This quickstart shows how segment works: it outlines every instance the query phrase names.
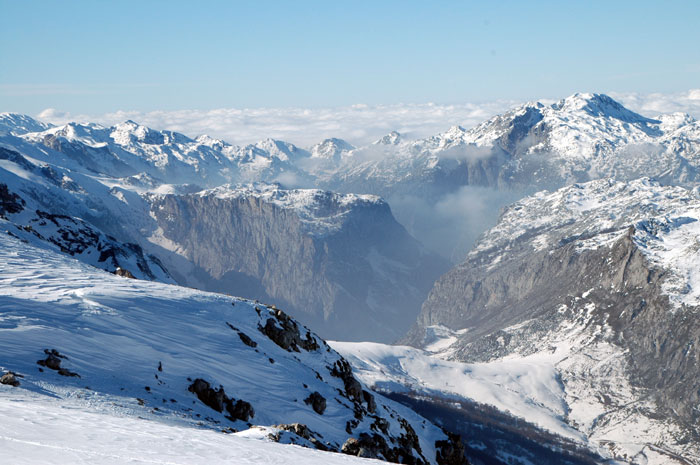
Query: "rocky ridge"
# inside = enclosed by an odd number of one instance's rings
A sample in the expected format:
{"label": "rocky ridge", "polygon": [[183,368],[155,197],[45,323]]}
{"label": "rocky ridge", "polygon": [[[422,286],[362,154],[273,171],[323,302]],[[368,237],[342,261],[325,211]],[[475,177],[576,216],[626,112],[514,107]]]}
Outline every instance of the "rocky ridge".
{"label": "rocky ridge", "polygon": [[700,215],[700,197],[696,190],[663,186],[644,179],[627,183],[604,180],[570,186],[552,193],[544,192],[522,200],[505,210],[498,225],[484,234],[465,262],[439,278],[424,304],[417,325],[404,341],[423,348],[435,343],[433,327],[448,327],[451,339],[438,349],[439,356],[469,362],[489,362],[519,358],[544,358],[558,373],[566,405],[566,421],[620,460],[648,460],[652,463],[692,462],[699,456],[696,406],[698,402],[697,344],[700,330],[693,317],[697,310],[697,226]]}

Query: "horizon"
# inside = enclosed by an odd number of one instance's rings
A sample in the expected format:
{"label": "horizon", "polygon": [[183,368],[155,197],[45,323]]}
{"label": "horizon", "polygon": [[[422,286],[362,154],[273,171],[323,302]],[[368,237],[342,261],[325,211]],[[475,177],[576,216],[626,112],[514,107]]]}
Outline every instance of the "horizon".
{"label": "horizon", "polygon": [[700,56],[695,46],[700,40],[695,23],[700,14],[700,4],[693,2],[591,2],[576,4],[542,1],[524,4],[508,0],[491,4],[444,2],[427,4],[393,1],[349,5],[311,1],[291,4],[273,0],[257,3],[211,1],[195,9],[183,1],[99,3],[80,0],[59,3],[43,1],[27,4],[1,0],[4,14],[0,21],[0,40],[13,46],[0,49],[0,110],[35,115],[52,108],[75,116],[128,112],[212,111],[223,108],[249,109],[281,108],[326,109],[358,105],[381,106],[434,104],[440,106],[559,99],[577,92],[616,94],[676,94],[695,89],[700,81]]}
{"label": "horizon", "polygon": [[[433,103],[381,105],[354,105],[330,108],[222,108],[209,111],[187,110],[138,112],[134,111],[120,111],[103,114],[73,114],[49,108],[37,114],[8,112],[0,107],[0,113],[11,113],[27,115],[39,121],[59,126],[69,123],[96,123],[107,127],[130,120],[153,129],[179,132],[193,139],[205,135],[236,145],[252,144],[267,139],[281,140],[306,148],[329,138],[343,139],[356,146],[366,145],[393,131],[410,140],[423,138],[444,132],[455,125],[469,129],[484,121],[524,104],[538,102],[550,104],[584,92],[577,92],[557,99],[534,99],[529,101],[499,100],[490,102],[443,105]],[[643,116],[653,118],[659,115],[680,112],[700,119],[700,89],[691,89],[685,92],[671,94],[649,93],[608,94],[627,108]],[[597,91],[597,95],[609,95]]]}

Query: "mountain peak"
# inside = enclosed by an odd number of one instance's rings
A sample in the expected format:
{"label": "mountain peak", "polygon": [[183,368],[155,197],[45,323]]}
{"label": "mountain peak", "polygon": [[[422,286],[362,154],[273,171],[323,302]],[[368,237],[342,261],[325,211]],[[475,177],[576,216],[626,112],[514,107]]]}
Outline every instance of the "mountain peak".
{"label": "mountain peak", "polygon": [[329,159],[338,157],[343,152],[347,152],[356,148],[343,139],[333,138],[328,138],[311,147],[310,151],[312,158],[324,158]]}
{"label": "mountain peak", "polygon": [[441,134],[442,136],[452,138],[452,139],[456,138],[460,138],[467,132],[465,128],[459,125],[454,125],[449,128],[446,132]]}
{"label": "mountain peak", "polygon": [[399,144],[402,140],[401,134],[396,131],[392,131],[378,140],[373,144],[380,145],[395,145]]}
{"label": "mountain peak", "polygon": [[291,161],[294,159],[303,157],[308,154],[294,145],[288,142],[283,141],[270,138],[268,138],[254,144],[254,147],[260,149],[268,154],[272,157],[277,158],[283,161]]}
{"label": "mountain peak", "polygon": [[181,139],[189,141],[190,139],[183,135],[168,131],[159,131],[140,124],[131,120],[127,120],[114,126],[113,125],[111,137],[120,145],[128,145],[133,141],[138,141],[146,144],[155,145],[161,145],[166,144],[176,139]]}
{"label": "mountain peak", "polygon": [[612,118],[631,123],[643,123],[658,124],[659,121],[650,119],[642,116],[626,108],[620,103],[609,96],[604,94],[590,93],[576,93],[552,105],[553,109],[564,112],[584,112],[592,116]]}
{"label": "mountain peak", "polygon": [[39,121],[27,115],[15,113],[8,113],[0,113],[0,133],[5,132],[16,135],[20,135],[32,132],[40,132],[53,127],[53,125]]}

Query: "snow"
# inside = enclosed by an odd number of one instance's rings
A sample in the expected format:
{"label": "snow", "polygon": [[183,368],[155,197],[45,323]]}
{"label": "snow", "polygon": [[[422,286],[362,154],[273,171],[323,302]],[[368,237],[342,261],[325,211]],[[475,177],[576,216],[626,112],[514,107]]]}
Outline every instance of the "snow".
{"label": "snow", "polygon": [[[104,406],[97,408],[85,405],[85,399],[60,399],[37,392],[0,385],[0,409],[4,415],[0,426],[0,446],[4,460],[10,460],[13,465],[62,465],[66,463],[92,465],[126,464],[195,465],[234,463],[242,465],[257,464],[282,465],[295,464],[323,465],[384,463],[379,461],[313,450],[293,445],[281,445],[262,438],[248,438],[243,434],[223,434],[214,431],[176,423],[126,415]],[[76,394],[90,396],[90,391]]]}
{"label": "snow", "polygon": [[700,196],[698,192],[675,186],[663,186],[645,177],[631,182],[621,182],[610,179],[604,179],[566,187],[551,193],[544,191],[525,198],[507,207],[502,214],[497,225],[485,233],[471,252],[470,257],[491,250],[504,250],[516,242],[527,243],[530,250],[541,250],[558,243],[565,243],[572,238],[589,238],[612,231],[620,231],[644,219],[667,215],[681,214],[691,205],[700,203]]}
{"label": "snow", "polygon": [[417,349],[404,346],[391,346],[373,343],[330,342],[332,346],[350,361],[364,382],[381,390],[397,392],[412,391],[427,394],[455,395],[462,398],[493,406],[560,435],[581,441],[583,436],[567,426],[564,420],[565,410],[564,392],[557,378],[552,357],[537,356],[483,363],[464,363],[444,360]]}
{"label": "snow", "polygon": [[[429,138],[411,141],[394,131],[370,147],[355,148],[338,139],[326,140],[307,151],[273,138],[240,148],[202,135],[195,140],[171,131],[159,131],[128,121],[108,128],[88,123],[52,127],[22,115],[0,113],[0,145],[19,150],[34,167],[0,159],[3,183],[34,200],[32,210],[42,205],[35,197],[38,185],[47,192],[42,197],[72,216],[103,220],[111,214],[132,233],[141,233],[153,243],[177,252],[179,247],[154,227],[142,196],[193,192],[225,198],[252,196],[294,212],[313,234],[325,234],[346,220],[353,205],[386,205],[376,196],[331,193],[314,189],[283,190],[278,186],[249,182],[299,179],[318,184],[342,186],[345,179],[373,179],[389,187],[419,173],[438,173],[448,162],[489,156],[492,148],[516,123],[526,130],[547,129],[542,140],[526,139],[517,149],[526,154],[542,153],[562,165],[562,174],[581,172],[591,177],[616,175],[625,159],[638,171],[662,165],[669,155],[689,164],[691,171],[699,165],[700,123],[685,114],[662,115],[653,120],[631,112],[602,94],[576,94],[554,104],[528,103],[469,130],[456,126]],[[144,395],[141,380],[152,379],[156,357],[179,369],[166,375],[181,402],[185,391],[183,378],[196,371],[217,374],[233,395],[258,399],[260,391],[272,393],[265,406],[280,402],[289,410],[339,441],[346,435],[331,424],[344,415],[339,411],[319,420],[298,405],[283,402],[289,392],[297,392],[300,379],[311,386],[318,381],[313,376],[284,381],[279,365],[321,368],[319,361],[305,360],[306,366],[267,343],[263,350],[275,354],[276,364],[241,362],[244,352],[215,326],[231,316],[231,301],[248,312],[239,325],[248,334],[258,335],[253,303],[155,283],[133,282],[90,268],[95,256],[78,255],[85,265],[56,253],[56,247],[16,230],[16,226],[3,221],[0,231],[0,299],[3,307],[0,338],[7,349],[0,357],[2,367],[23,371],[27,375],[20,390],[2,389],[2,410],[23,403],[37,423],[7,422],[3,441],[29,455],[31,428],[40,429],[40,412],[55,414],[55,429],[70,431],[70,421],[58,413],[77,397],[87,395],[79,381],[59,379],[53,373],[37,374],[35,361],[49,344],[60,345],[76,368],[102,396],[69,408],[84,418],[86,432],[102,421],[116,429],[172,428],[210,436],[213,454],[224,439],[237,442],[245,439],[195,429],[197,421],[172,408],[161,416],[133,405],[135,395]],[[611,442],[633,454],[655,455],[650,442],[662,443],[673,428],[639,413],[644,409],[614,358],[625,358],[613,345],[594,341],[608,330],[604,327],[583,331],[578,324],[559,328],[536,354],[518,354],[486,364],[462,364],[444,360],[462,333],[435,327],[427,352],[379,345],[333,343],[353,360],[367,384],[442,393],[489,404],[568,437],[587,437],[594,445]],[[530,196],[505,209],[500,222],[478,244],[473,254],[483,254],[489,266],[498,266],[507,255],[544,251],[573,240],[579,250],[607,245],[634,227],[633,240],[653,265],[668,271],[664,287],[677,309],[700,305],[700,194],[695,190],[662,186],[646,178],[626,183],[606,179]],[[115,355],[125,381],[127,394],[113,391],[113,374],[103,366],[114,361]],[[268,426],[289,417],[274,408],[260,410],[260,421]],[[105,435],[94,433],[107,459],[117,445],[105,428]],[[601,389],[616,392],[619,412],[606,407],[598,397]],[[319,174],[304,170],[310,158],[332,161]],[[62,440],[82,461],[77,431]],[[125,414],[103,413],[112,402],[129,406]],[[633,149],[658,146],[646,162]],[[62,153],[42,144],[48,137],[63,145]],[[57,186],[74,182],[86,191],[76,193]],[[610,385],[583,383],[583,379],[612,379]],[[11,219],[18,225],[28,224],[28,212]],[[325,211],[329,202],[341,207],[340,214]],[[40,170],[49,168],[58,173],[53,181]],[[263,437],[262,430],[248,430],[247,437]],[[371,257],[375,268],[385,266],[379,257]],[[8,229],[28,243],[5,236]],[[194,325],[192,315],[204,318],[205,324]],[[171,385],[154,389],[171,395]],[[591,304],[582,304],[584,322]],[[57,230],[44,231],[45,236],[57,237]],[[174,333],[160,334],[164,323]],[[167,454],[167,444],[155,448]],[[54,460],[48,452],[40,461]],[[195,354],[183,362],[182,353]]]}
{"label": "snow", "polygon": [[[607,179],[569,186],[551,193],[544,191],[523,199],[506,208],[496,226],[484,234],[469,255],[486,254],[490,259],[485,261],[494,266],[501,260],[505,250],[510,254],[536,252],[574,241],[578,250],[593,249],[609,245],[627,233],[630,227],[634,228],[633,240],[651,264],[669,272],[662,288],[676,306],[700,306],[700,191],[674,186],[663,186],[646,178],[628,182],[618,182]],[[521,248],[517,251],[512,249],[517,242]]]}

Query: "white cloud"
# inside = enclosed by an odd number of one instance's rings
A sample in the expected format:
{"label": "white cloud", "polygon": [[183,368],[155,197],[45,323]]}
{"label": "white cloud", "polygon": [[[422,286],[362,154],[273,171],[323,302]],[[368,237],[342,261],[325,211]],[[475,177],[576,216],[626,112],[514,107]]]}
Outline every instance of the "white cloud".
{"label": "white cloud", "polygon": [[443,105],[431,104],[361,105],[333,108],[283,108],[192,110],[139,112],[135,111],[121,111],[99,115],[71,114],[53,109],[44,110],[36,116],[41,120],[57,124],[73,121],[87,121],[110,125],[129,119],[153,128],[174,130],[192,137],[205,134],[239,145],[255,142],[269,137],[288,141],[303,147],[312,145],[326,138],[335,137],[342,138],[355,145],[364,145],[378,139],[393,130],[397,130],[410,139],[424,137],[444,131],[455,124],[470,127],[517,104],[513,100],[475,104]]}
{"label": "white cloud", "polygon": [[[73,121],[88,121],[110,125],[130,119],[153,128],[174,130],[192,137],[205,134],[239,145],[250,143],[270,137],[291,142],[303,147],[307,147],[326,138],[338,137],[359,146],[372,142],[393,130],[400,132],[408,139],[426,137],[446,130],[454,124],[469,128],[494,115],[505,111],[522,102],[504,101],[447,105],[429,103],[423,104],[369,105],[362,104],[333,108],[282,108],[190,110],[140,112],[136,111],[120,111],[98,115],[72,114],[53,109],[44,110],[38,115],[39,119],[57,124]],[[685,92],[670,94],[611,93],[610,95],[631,109],[652,118],[660,113],[687,112],[700,119],[700,89],[693,89]]]}
{"label": "white cloud", "polygon": [[647,94],[633,93],[611,93],[610,95],[628,108],[645,116],[652,117],[665,113],[681,112],[690,114],[696,118],[700,119],[700,89],[692,89],[688,91],[676,93],[651,93]]}

